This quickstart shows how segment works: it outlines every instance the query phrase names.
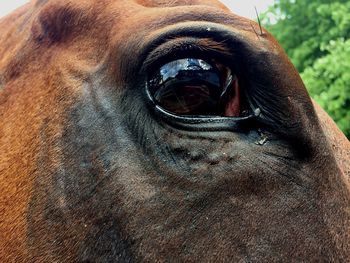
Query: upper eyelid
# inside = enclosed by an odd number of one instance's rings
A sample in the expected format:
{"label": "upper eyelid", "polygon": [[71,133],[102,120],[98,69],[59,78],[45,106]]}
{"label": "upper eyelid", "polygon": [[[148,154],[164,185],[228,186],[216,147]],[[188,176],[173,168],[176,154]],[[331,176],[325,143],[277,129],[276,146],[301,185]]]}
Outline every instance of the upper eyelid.
{"label": "upper eyelid", "polygon": [[161,63],[165,64],[165,63],[170,61],[175,57],[179,58],[179,54],[183,58],[191,56],[201,57],[201,56],[205,57],[207,53],[207,55],[212,54],[213,57],[217,57],[232,56],[228,49],[212,40],[208,39],[200,39],[188,37],[180,37],[166,42],[152,50],[145,59],[141,68],[141,72],[148,72],[156,66],[160,66]]}

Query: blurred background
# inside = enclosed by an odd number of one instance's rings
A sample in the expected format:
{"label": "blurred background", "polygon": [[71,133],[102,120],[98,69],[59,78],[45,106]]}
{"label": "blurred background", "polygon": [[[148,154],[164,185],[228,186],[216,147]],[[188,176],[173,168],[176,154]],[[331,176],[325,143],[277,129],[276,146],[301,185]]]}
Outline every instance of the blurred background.
{"label": "blurred background", "polygon": [[4,0],[0,0],[0,17],[4,16],[5,15],[13,10],[18,7],[28,2],[28,0],[10,0],[12,1]]}
{"label": "blurred background", "polygon": [[[263,26],[269,30],[277,39],[284,48],[301,75],[304,82],[311,95],[331,116],[350,140],[350,0],[235,0],[221,0],[235,13],[256,20],[255,6],[257,9]],[[27,2],[26,0],[0,0],[0,17],[5,15],[17,7]]]}
{"label": "blurred background", "polygon": [[350,140],[350,0],[276,0],[261,16],[262,23],[277,39],[284,48],[300,73],[305,84],[312,97],[329,113]]}

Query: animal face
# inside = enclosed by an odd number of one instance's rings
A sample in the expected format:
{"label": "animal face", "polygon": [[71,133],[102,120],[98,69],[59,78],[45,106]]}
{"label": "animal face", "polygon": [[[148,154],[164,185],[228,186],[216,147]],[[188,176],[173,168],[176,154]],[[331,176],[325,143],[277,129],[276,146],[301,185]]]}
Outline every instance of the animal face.
{"label": "animal face", "polygon": [[254,22],[232,14],[219,1],[154,1],[150,0],[80,1],[38,1],[32,2],[0,21],[0,79],[2,88],[0,92],[0,137],[1,211],[0,219],[1,247],[0,258],[26,262],[116,262],[221,261],[225,262],[303,260],[349,261],[350,232],[349,143],[325,113],[312,102],[297,72],[272,36]]}

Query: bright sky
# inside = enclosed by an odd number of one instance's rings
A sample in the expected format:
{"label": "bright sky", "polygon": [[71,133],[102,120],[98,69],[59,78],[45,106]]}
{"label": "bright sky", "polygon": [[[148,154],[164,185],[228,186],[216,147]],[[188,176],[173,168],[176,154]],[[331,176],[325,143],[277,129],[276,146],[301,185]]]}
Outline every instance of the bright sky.
{"label": "bright sky", "polygon": [[[254,19],[256,18],[254,7],[257,7],[258,11],[262,12],[266,10],[268,6],[273,4],[274,0],[220,0],[224,3],[235,13],[239,15]],[[22,5],[27,2],[29,1],[27,0],[0,0],[0,17],[5,15],[7,14],[17,7]]]}
{"label": "bright sky", "polygon": [[255,8],[256,6],[258,13],[261,13],[267,10],[268,7],[273,4],[275,0],[221,0],[224,4],[232,10],[232,12],[238,15],[252,19],[256,19],[256,15]]}
{"label": "bright sky", "polygon": [[16,8],[28,2],[28,0],[0,0],[0,17],[5,15],[7,14]]}

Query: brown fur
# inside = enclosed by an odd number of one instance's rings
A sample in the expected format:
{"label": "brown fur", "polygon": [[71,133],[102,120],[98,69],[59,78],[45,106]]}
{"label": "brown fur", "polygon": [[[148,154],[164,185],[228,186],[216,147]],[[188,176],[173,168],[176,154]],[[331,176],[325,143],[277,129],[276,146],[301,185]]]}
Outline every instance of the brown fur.
{"label": "brown fur", "polygon": [[[110,1],[87,0],[81,1],[33,1],[0,20],[0,262],[88,262],[133,261],[158,262],[181,261],[234,262],[317,261],[350,262],[350,143],[323,110],[312,104],[298,75],[277,43],[268,33],[257,37],[258,24],[232,14],[218,1],[174,1],[130,0]],[[272,87],[279,87],[270,94],[285,102],[265,106],[280,110],[276,122],[276,139],[264,146],[245,141],[248,136],[228,132],[214,133],[188,133],[161,125],[150,117],[141,106],[139,94],[129,98],[130,84],[137,80],[141,52],[155,37],[178,28],[179,24],[194,27],[202,24],[198,20],[224,25],[252,52],[246,59],[255,64],[254,54],[262,55],[259,68],[271,68]],[[192,41],[203,49],[226,53],[227,46],[206,37]]]}

